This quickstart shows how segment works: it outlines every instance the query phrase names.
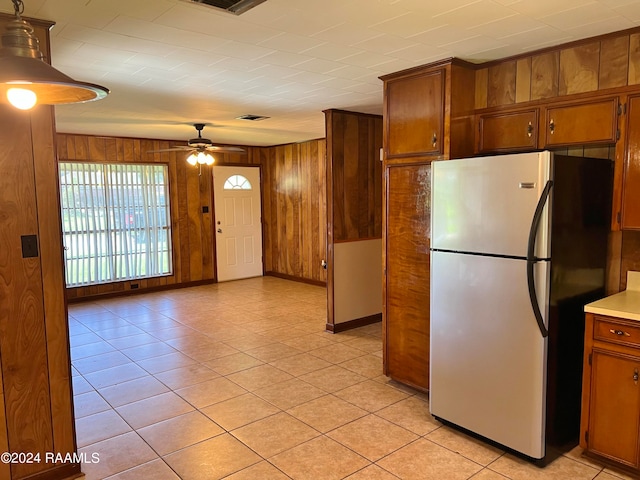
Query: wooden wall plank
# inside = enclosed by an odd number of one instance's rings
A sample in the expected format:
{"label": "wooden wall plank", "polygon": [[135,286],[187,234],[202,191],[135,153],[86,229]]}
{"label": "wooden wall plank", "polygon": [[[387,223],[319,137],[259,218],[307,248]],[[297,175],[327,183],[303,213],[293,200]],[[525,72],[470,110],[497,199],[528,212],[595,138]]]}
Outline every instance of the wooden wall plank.
{"label": "wooden wall plank", "polygon": [[598,82],[598,89],[606,89],[626,86],[628,78],[629,58],[629,34],[617,37],[602,39],[600,50],[600,64]]}
{"label": "wooden wall plank", "polygon": [[488,82],[487,105],[490,107],[514,104],[515,100],[516,92],[516,61],[507,61],[489,67],[488,72]]}
{"label": "wooden wall plank", "polygon": [[106,139],[103,137],[97,137],[91,136],[87,138],[88,154],[88,160],[100,162],[101,161],[105,161],[106,157]]}
{"label": "wooden wall plank", "polygon": [[54,451],[62,453],[70,453],[76,450],[73,410],[67,312],[65,302],[61,216],[57,158],[51,153],[55,151],[53,128],[54,118],[53,108],[41,108],[38,112],[31,115],[36,190],[36,198],[38,205],[38,229],[43,289],[43,302],[47,348],[46,353],[48,362]]}
{"label": "wooden wall plank", "polygon": [[341,138],[344,152],[341,168],[343,172],[343,195],[339,197],[335,196],[333,200],[334,206],[341,204],[344,211],[343,238],[334,235],[334,241],[350,238],[360,238],[360,207],[367,185],[361,183],[361,172],[366,183],[366,157],[365,161],[365,168],[361,169],[360,156],[362,152],[360,148],[360,120],[357,116],[344,114],[344,132],[335,136]]}
{"label": "wooden wall plank", "polygon": [[488,79],[488,68],[477,69],[475,76],[475,108],[478,109],[486,108],[488,103],[487,99]]}
{"label": "wooden wall plank", "polygon": [[532,56],[531,94],[531,100],[537,100],[554,97],[558,95],[559,51],[553,51],[537,55]]}
{"label": "wooden wall plank", "polygon": [[593,43],[584,44],[573,47],[560,50],[560,59],[558,93],[560,96],[593,91],[598,89],[600,49],[600,42],[591,42]]}
{"label": "wooden wall plank", "polygon": [[629,42],[629,62],[628,81],[628,85],[635,85],[640,84],[640,33],[634,33],[630,35]]}
{"label": "wooden wall plank", "polygon": [[515,99],[516,103],[529,101],[531,98],[531,63],[532,65],[531,57],[527,57],[516,61],[516,94]]}

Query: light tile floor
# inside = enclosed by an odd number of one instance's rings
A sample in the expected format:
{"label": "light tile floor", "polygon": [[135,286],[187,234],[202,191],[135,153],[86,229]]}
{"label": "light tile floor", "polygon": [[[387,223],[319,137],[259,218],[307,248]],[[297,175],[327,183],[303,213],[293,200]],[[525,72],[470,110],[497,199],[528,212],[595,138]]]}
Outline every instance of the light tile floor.
{"label": "light tile floor", "polygon": [[629,477],[581,457],[579,447],[542,469],[440,424],[429,415],[426,396],[391,381],[382,374],[381,325],[377,324],[334,335],[325,332],[326,292],[323,288],[267,277],[75,304],[69,306],[75,411],[79,451],[88,455],[98,454],[99,462],[83,464],[87,479],[138,480],[203,479],[264,480],[293,479],[331,480],[448,479],[501,480],[507,479],[616,480]]}

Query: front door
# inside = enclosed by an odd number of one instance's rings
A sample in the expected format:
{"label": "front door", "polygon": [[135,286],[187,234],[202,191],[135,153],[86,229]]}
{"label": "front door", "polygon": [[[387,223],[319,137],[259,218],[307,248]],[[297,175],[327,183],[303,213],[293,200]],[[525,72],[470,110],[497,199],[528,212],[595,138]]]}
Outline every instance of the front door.
{"label": "front door", "polygon": [[217,269],[217,281],[226,281],[263,275],[261,211],[260,172],[259,167],[213,166],[214,186],[215,218]]}

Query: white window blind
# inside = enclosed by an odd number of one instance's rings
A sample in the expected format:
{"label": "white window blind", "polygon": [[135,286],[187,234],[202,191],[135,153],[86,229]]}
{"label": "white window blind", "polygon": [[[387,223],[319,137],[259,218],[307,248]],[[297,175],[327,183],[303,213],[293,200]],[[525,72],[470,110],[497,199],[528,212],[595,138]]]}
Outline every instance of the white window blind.
{"label": "white window blind", "polygon": [[63,235],[65,249],[66,285],[71,287],[166,275],[172,274],[172,252],[169,195],[168,186],[168,170],[167,165],[60,162],[59,166]]}

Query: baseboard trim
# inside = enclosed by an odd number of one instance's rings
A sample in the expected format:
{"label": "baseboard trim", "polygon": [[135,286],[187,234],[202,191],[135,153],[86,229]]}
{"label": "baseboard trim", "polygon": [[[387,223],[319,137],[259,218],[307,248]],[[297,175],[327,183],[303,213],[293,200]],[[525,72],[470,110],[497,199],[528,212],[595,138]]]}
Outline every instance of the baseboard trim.
{"label": "baseboard trim", "polygon": [[271,271],[266,271],[264,275],[267,276],[271,276],[297,282],[309,284],[317,286],[326,287],[326,282],[294,276],[277,272]]}
{"label": "baseboard trim", "polygon": [[28,480],[70,480],[82,478],[84,475],[81,471],[81,464],[77,463],[69,463],[60,465],[48,470],[28,476]]}
{"label": "baseboard trim", "polygon": [[129,289],[109,292],[98,294],[80,296],[80,297],[67,298],[67,303],[78,303],[90,300],[102,299],[126,296],[169,290],[193,287],[213,284],[217,282],[211,278],[207,280],[203,280],[173,284],[133,289]]}
{"label": "baseboard trim", "polygon": [[380,322],[382,319],[382,313],[369,316],[351,320],[343,322],[336,324],[326,323],[326,331],[333,333],[338,333]]}

